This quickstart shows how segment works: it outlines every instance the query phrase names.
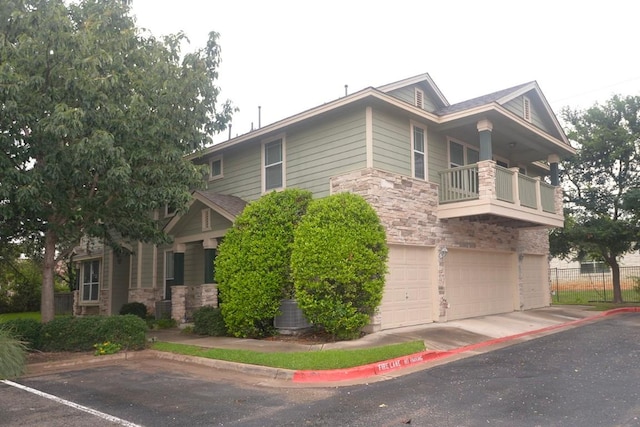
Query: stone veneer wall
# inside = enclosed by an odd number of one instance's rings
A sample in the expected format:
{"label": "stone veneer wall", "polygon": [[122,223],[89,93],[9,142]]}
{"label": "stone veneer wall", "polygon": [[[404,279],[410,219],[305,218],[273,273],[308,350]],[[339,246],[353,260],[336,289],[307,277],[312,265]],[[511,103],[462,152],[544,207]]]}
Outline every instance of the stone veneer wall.
{"label": "stone veneer wall", "polygon": [[534,250],[534,253],[545,253],[549,250],[546,238],[546,229],[534,230],[525,230],[523,235],[516,229],[483,222],[460,219],[437,220],[438,198],[438,184],[419,180],[374,169],[365,169],[331,178],[331,193],[337,193],[347,191],[359,194],[365,198],[376,211],[386,231],[388,244],[404,244],[437,247],[498,250],[503,251]]}
{"label": "stone veneer wall", "polygon": [[180,323],[185,323],[191,320],[194,312],[199,308],[203,306],[209,305],[217,307],[218,303],[217,292],[217,284],[201,284],[203,285],[181,286],[172,286],[171,315],[173,319]]}
{"label": "stone veneer wall", "polygon": [[135,288],[133,289],[129,289],[128,302],[139,302],[145,304],[150,315],[155,315],[155,303],[162,300],[162,289],[150,288]]}
{"label": "stone veneer wall", "polygon": [[[516,229],[479,221],[471,221],[467,219],[451,219],[439,220],[437,216],[438,202],[438,184],[369,168],[334,177],[330,181],[331,193],[350,192],[362,195],[376,211],[386,231],[388,244],[417,245],[435,247],[438,251],[444,248],[486,249],[524,254],[548,254],[548,233],[546,228],[534,229]],[[488,196],[495,195],[494,179],[495,169],[492,161],[479,162],[479,191]],[[445,281],[444,260],[438,256],[438,290],[440,297],[440,319],[446,319]],[[381,320],[377,314],[372,320],[374,331]],[[563,195],[560,190],[556,195],[556,205],[561,204]]]}

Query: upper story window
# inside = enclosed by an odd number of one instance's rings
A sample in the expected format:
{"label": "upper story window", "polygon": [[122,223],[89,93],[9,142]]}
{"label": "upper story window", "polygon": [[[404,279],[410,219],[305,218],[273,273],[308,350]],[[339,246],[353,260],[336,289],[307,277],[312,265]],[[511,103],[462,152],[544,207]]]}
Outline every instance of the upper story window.
{"label": "upper story window", "polygon": [[472,147],[463,143],[457,142],[449,139],[449,167],[454,168],[476,163],[479,161],[479,151]]}
{"label": "upper story window", "polygon": [[222,178],[223,176],[223,162],[222,155],[220,155],[212,158],[209,164],[209,173],[210,171],[209,178],[210,180]]}
{"label": "upper story window", "polygon": [[426,179],[427,166],[426,161],[427,160],[426,153],[426,129],[423,127],[418,125],[412,124],[412,174],[414,178],[422,179]]}
{"label": "upper story window", "polygon": [[81,283],[82,299],[83,302],[97,302],[98,298],[100,278],[100,260],[90,260],[82,263],[81,268],[81,275],[82,279]]}
{"label": "upper story window", "polygon": [[165,207],[164,217],[171,217],[175,215],[176,211],[176,207],[169,204],[166,204]]}
{"label": "upper story window", "polygon": [[263,149],[264,168],[263,173],[264,191],[284,188],[285,184],[285,166],[284,161],[285,145],[284,138],[281,137],[264,144]]}
{"label": "upper story window", "polygon": [[523,117],[526,121],[531,122],[531,106],[530,99],[526,97],[523,97]]}
{"label": "upper story window", "polygon": [[416,88],[415,91],[415,105],[420,108],[424,110],[424,92],[420,89]]}

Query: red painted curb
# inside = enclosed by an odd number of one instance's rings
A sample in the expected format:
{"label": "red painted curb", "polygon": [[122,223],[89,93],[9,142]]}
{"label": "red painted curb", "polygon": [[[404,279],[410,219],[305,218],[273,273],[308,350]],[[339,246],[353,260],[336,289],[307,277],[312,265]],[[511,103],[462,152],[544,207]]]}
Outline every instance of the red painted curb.
{"label": "red painted curb", "polygon": [[356,367],[352,368],[329,370],[299,370],[294,372],[292,381],[300,383],[345,381],[349,380],[365,378],[377,375],[382,375],[390,372],[466,352],[520,338],[530,335],[534,335],[572,326],[594,320],[599,318],[622,313],[640,312],[640,307],[623,307],[602,312],[592,316],[517,334],[485,341],[445,351],[431,351],[427,350],[406,356]]}

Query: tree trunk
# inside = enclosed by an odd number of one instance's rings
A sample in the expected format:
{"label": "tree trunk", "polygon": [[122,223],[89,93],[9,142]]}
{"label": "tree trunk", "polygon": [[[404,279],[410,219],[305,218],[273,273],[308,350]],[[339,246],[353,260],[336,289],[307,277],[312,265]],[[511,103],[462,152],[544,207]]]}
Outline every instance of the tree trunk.
{"label": "tree trunk", "polygon": [[54,275],[55,259],[56,243],[57,237],[53,231],[49,230],[45,232],[45,243],[43,269],[43,280],[41,294],[41,320],[43,324],[53,320],[55,314],[54,303]]}
{"label": "tree trunk", "polygon": [[611,265],[612,273],[613,295],[613,302],[618,304],[623,302],[620,279],[620,267],[615,257]]}

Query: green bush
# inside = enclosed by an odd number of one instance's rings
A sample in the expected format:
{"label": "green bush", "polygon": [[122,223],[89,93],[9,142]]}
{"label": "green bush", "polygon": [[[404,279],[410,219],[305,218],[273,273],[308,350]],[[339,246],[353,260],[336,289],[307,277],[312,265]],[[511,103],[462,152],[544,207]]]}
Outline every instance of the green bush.
{"label": "green bush", "polygon": [[194,323],[193,332],[200,335],[219,336],[226,336],[228,333],[227,328],[219,308],[215,308],[211,306],[204,306],[193,312],[193,317]]}
{"label": "green bush", "polygon": [[296,230],[291,261],[297,300],[308,321],[322,326],[337,339],[353,339],[359,336],[361,328],[366,325],[381,301],[384,287],[388,251],[384,229],[374,209],[360,196],[349,193],[341,193],[313,201]]}
{"label": "green bush", "polygon": [[140,302],[130,302],[123,305],[119,311],[119,315],[125,315],[130,314],[138,316],[142,319],[146,319],[148,317],[148,313],[147,306]]}
{"label": "green bush", "polygon": [[312,198],[311,192],[297,189],[288,189],[283,191],[268,193],[255,202],[249,204],[236,219],[232,228],[226,235],[219,247],[219,252],[215,262],[216,279],[220,293],[222,315],[230,333],[238,337],[259,337],[269,335],[273,330],[273,319],[279,313],[280,299],[292,297],[294,292],[293,283],[290,272],[290,261],[294,230]]}
{"label": "green bush", "polygon": [[42,343],[42,323],[36,319],[26,318],[18,318],[16,319],[12,319],[7,321],[2,324],[2,328],[10,332],[14,338],[24,343],[29,350],[37,350],[41,349]]}
{"label": "green bush", "polygon": [[26,350],[25,345],[19,339],[15,338],[9,330],[4,329],[4,325],[0,330],[0,379],[5,379],[19,376],[24,373]]}
{"label": "green bush", "polygon": [[55,318],[42,326],[42,350],[47,351],[93,351],[95,343],[113,342],[121,345],[124,350],[137,350],[145,348],[147,326],[144,320],[135,315],[128,314],[120,316],[102,316],[68,317]]}

